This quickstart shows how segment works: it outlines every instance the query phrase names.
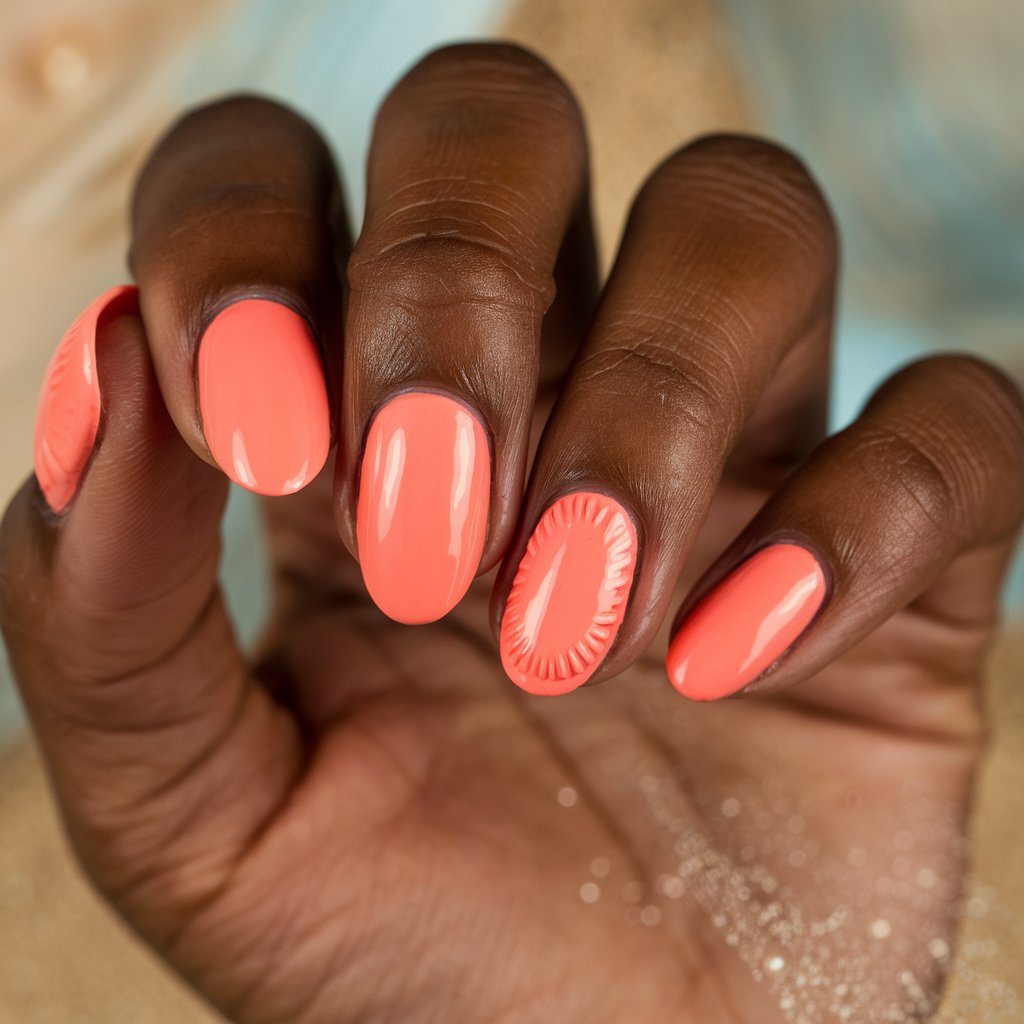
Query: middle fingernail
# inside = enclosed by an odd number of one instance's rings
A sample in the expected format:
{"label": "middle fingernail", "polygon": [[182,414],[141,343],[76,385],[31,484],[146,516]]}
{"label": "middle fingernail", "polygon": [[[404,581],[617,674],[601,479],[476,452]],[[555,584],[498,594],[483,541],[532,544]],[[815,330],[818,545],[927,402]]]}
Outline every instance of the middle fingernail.
{"label": "middle fingernail", "polygon": [[411,391],[392,398],[374,415],[363,454],[357,510],[357,545],[364,582],[377,606],[393,619],[406,623],[426,623],[442,618],[461,599],[478,571],[488,520],[490,483],[490,455],[488,439],[480,421],[464,404],[438,393]]}
{"label": "middle fingernail", "polygon": [[604,494],[580,491],[563,496],[546,510],[530,539],[511,588],[501,624],[500,645],[502,662],[508,676],[522,689],[540,695],[559,695],[577,688],[595,673],[612,645],[623,620],[636,567],[637,539],[632,518],[618,502]]}

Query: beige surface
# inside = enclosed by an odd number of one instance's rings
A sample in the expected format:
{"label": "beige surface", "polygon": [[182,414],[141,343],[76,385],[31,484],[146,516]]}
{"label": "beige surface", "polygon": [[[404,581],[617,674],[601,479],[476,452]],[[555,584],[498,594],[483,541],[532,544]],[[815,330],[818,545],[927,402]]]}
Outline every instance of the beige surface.
{"label": "beige surface", "polygon": [[[0,756],[0,1024],[157,1024],[187,1024],[212,1019],[115,922],[71,866],[32,748],[24,741]],[[599,226],[607,259],[628,200],[651,165],[672,148],[703,130],[749,126],[723,38],[704,0],[652,0],[641,7],[609,0],[573,0],[555,5],[543,0],[525,0],[507,28],[510,35],[539,49],[560,67],[577,89],[587,110],[594,145]],[[995,890],[989,905],[1010,907],[1009,913],[987,913],[966,923],[965,936],[974,949],[980,939],[996,939],[982,950],[984,975],[1019,984],[1024,951],[1016,921],[1024,902],[1024,867],[1016,853],[1024,810],[1024,714],[1019,677],[1024,649],[1024,630],[1003,646],[993,699],[999,730],[980,788],[975,849],[978,876]],[[43,266],[74,266],[88,255],[94,269],[77,274],[75,286],[39,314],[54,322],[43,330],[25,317],[18,327],[36,337],[54,334],[118,259],[124,231],[116,211],[147,129],[145,120],[113,150],[122,154],[94,183],[92,213],[29,248],[29,241],[47,218],[23,226],[24,251],[16,254],[6,242],[3,270],[27,287]],[[48,353],[23,347],[15,368],[12,355],[0,378],[0,442],[15,449],[0,458],[0,493],[6,493],[25,465],[33,392]],[[1011,1024],[972,1007],[978,990],[977,969],[962,971],[951,987],[949,1018],[988,1024]]]}
{"label": "beige surface", "polygon": [[65,844],[34,748],[24,739],[0,754],[0,1024],[198,1024],[218,1019],[202,1007],[117,920],[83,880]]}
{"label": "beige surface", "polygon": [[710,131],[750,130],[755,127],[738,83],[726,34],[710,0],[646,0],[642,4],[587,0],[563,0],[557,4],[539,0],[521,0],[504,30],[510,39],[539,50],[567,79],[582,102],[591,143],[596,221],[604,266],[609,265],[633,196],[644,179],[662,158],[694,137]]}

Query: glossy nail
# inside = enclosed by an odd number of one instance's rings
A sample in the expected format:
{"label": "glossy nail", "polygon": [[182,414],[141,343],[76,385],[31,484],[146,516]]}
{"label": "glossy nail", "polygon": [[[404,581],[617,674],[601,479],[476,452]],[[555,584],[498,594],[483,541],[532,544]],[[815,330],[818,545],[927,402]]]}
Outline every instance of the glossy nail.
{"label": "glossy nail", "polygon": [[320,355],[307,322],[281,302],[248,298],[227,306],[211,321],[200,342],[198,358],[199,401],[204,435],[214,460],[233,481],[248,489],[268,496],[295,493],[313,479],[323,466],[330,446],[329,407]]}
{"label": "glossy nail", "polygon": [[34,466],[37,479],[49,507],[56,512],[63,512],[70,504],[95,444],[101,414],[101,395],[96,369],[96,339],[100,324],[105,317],[138,312],[137,289],[133,286],[120,286],[109,290],[92,302],[74,322],[62,339],[46,370],[37,410],[34,435]]}
{"label": "glossy nail", "polygon": [[406,392],[390,400],[374,416],[367,437],[362,461],[357,513],[357,543],[363,578],[376,605],[393,619],[406,623],[427,623],[443,617],[464,596],[478,570],[488,522],[490,483],[490,452],[487,436],[479,419],[463,403],[433,392]]}
{"label": "glossy nail", "polygon": [[794,644],[818,613],[827,595],[827,580],[818,559],[808,549],[792,543],[777,543],[761,549],[741,564],[701,600],[672,639],[667,656],[667,672],[675,688],[690,699],[706,701],[722,698],[743,689],[774,665]]}
{"label": "glossy nail", "polygon": [[525,691],[541,695],[565,694],[583,684],[598,668],[613,643],[624,616],[636,566],[637,540],[633,520],[620,504],[604,494],[577,491],[560,498],[547,509],[534,530],[511,588],[499,631],[501,660],[508,677]]}

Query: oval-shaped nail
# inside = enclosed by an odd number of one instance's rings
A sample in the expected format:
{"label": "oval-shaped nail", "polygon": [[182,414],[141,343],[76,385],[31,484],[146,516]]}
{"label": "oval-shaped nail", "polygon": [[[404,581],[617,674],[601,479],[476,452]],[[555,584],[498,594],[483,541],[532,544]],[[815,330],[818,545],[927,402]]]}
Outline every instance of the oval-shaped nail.
{"label": "oval-shaped nail", "polygon": [[481,422],[462,402],[431,392],[406,392],[391,399],[373,417],[364,449],[357,506],[357,546],[364,581],[373,600],[389,617],[404,623],[427,623],[443,617],[465,595],[479,567],[488,521],[491,470],[489,442]]}
{"label": "oval-shaped nail", "polygon": [[577,491],[560,498],[545,511],[532,534],[509,593],[500,628],[500,649],[503,666],[510,679],[524,690],[541,696],[567,693],[584,683],[599,667],[615,639],[624,616],[636,567],[637,541],[633,520],[622,506],[605,494]]}
{"label": "oval-shaped nail", "polygon": [[49,507],[57,513],[66,511],[76,491],[96,441],[101,411],[101,392],[96,370],[96,340],[100,323],[105,317],[138,312],[138,292],[134,286],[119,286],[109,290],[90,303],[64,335],[46,370],[37,409],[34,434],[34,468],[38,482]]}
{"label": "oval-shaped nail", "polygon": [[278,301],[246,298],[224,308],[207,327],[200,342],[198,357],[199,404],[205,438],[215,461],[234,482],[263,495],[285,495],[301,489],[321,471],[330,447],[329,405],[320,354],[309,326],[302,316]]}
{"label": "oval-shaped nail", "polygon": [[734,694],[761,676],[787,653],[818,613],[827,595],[827,578],[816,556],[799,544],[776,543],[762,549],[745,560],[703,598],[684,621],[670,643],[666,664],[670,680],[679,692],[692,699],[705,701],[718,699]]}

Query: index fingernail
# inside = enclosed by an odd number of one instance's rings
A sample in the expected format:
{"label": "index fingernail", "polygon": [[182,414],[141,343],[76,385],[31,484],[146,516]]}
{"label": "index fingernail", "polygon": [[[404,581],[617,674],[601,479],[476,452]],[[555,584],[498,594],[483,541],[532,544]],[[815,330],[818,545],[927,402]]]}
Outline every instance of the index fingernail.
{"label": "index fingernail", "polygon": [[330,446],[329,404],[319,351],[305,318],[278,301],[246,298],[226,306],[207,327],[200,342],[198,357],[198,390],[203,429],[212,457],[230,478],[247,489],[266,495],[291,494],[308,484],[322,469]]}

